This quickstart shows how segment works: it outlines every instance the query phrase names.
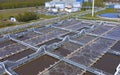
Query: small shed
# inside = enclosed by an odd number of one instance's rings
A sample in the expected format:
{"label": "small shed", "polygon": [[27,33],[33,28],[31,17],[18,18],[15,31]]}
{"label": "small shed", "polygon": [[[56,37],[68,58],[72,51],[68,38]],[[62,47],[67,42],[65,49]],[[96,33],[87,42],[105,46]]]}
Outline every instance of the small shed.
{"label": "small shed", "polygon": [[16,18],[14,17],[10,17],[10,19],[12,22],[16,22]]}

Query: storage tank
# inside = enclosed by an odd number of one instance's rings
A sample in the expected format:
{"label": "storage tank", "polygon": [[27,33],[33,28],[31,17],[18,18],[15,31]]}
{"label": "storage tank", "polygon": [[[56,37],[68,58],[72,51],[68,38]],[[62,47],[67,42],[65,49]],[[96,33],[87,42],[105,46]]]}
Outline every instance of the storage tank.
{"label": "storage tank", "polygon": [[70,9],[66,8],[65,8],[65,11],[71,13],[72,11],[71,7]]}
{"label": "storage tank", "polygon": [[58,12],[58,10],[59,9],[55,8],[50,9],[53,11],[51,12]]}
{"label": "storage tank", "polygon": [[60,7],[59,11],[62,12],[65,10],[61,8]]}
{"label": "storage tank", "polygon": [[78,8],[69,8],[71,9],[66,8],[65,11],[71,13],[71,12],[75,12],[81,10]]}

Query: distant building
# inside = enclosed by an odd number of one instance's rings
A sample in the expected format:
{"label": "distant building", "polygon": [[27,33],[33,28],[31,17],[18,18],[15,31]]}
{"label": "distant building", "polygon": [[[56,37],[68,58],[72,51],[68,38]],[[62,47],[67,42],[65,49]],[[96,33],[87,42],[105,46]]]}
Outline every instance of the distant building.
{"label": "distant building", "polygon": [[82,6],[82,2],[83,4],[84,0],[52,0],[51,2],[47,2],[45,3],[45,7],[48,8],[49,11],[57,12],[62,11],[71,12],[75,12],[80,10]]}
{"label": "distant building", "polygon": [[113,7],[116,9],[120,9],[120,4],[117,4]]}
{"label": "distant building", "polygon": [[108,6],[109,8],[120,9],[120,4],[113,4]]}

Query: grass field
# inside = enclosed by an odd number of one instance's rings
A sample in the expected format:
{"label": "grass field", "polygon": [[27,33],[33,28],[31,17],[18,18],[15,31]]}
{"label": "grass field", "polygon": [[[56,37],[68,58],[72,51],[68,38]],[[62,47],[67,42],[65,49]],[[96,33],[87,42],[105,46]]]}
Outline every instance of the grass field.
{"label": "grass field", "polygon": [[30,7],[26,8],[20,8],[12,9],[8,9],[0,10],[0,19],[5,18],[9,18],[11,16],[15,16],[20,13],[23,13],[29,11],[33,11],[38,10],[34,7]]}
{"label": "grass field", "polygon": [[[10,16],[15,16],[21,13],[27,12],[30,11],[34,11],[43,9],[39,7],[40,8],[32,7],[27,7],[25,8],[20,8],[12,9],[8,9],[0,10],[0,28],[4,27],[13,26],[17,24],[21,24],[24,22],[20,23],[22,22],[16,23],[12,23],[9,21],[2,21],[6,19],[7,20],[8,20]],[[39,14],[37,15],[41,18],[37,20],[33,20],[29,22],[32,22],[35,21],[33,22],[41,20],[48,19],[56,17],[57,16],[52,16],[43,14]],[[25,21],[24,23],[26,23]]]}
{"label": "grass field", "polygon": [[[20,22],[18,23],[11,23],[9,20],[9,19],[11,16],[15,16],[19,14],[21,14],[25,12],[32,11],[33,12],[37,10],[41,10],[41,7],[46,3],[44,2],[50,1],[52,0],[0,0],[0,9],[3,9],[1,10],[0,11],[0,28],[5,27],[12,26],[18,24],[22,24]],[[32,20],[32,21],[36,21],[41,20],[48,19],[56,17],[57,16],[53,16],[42,14],[37,15],[40,16],[40,19],[36,20]],[[6,20],[8,21],[5,21]]]}
{"label": "grass field", "polygon": [[85,19],[87,19],[90,20],[88,19],[93,20],[99,20],[110,21],[119,22],[116,20],[109,20],[101,18],[98,17],[99,14],[109,13],[113,13],[117,11],[118,10],[114,9],[106,8],[108,9],[95,13],[94,17],[91,16],[91,14],[88,14],[84,16],[78,18]]}
{"label": "grass field", "polygon": [[[116,12],[116,9],[114,9],[108,8],[108,9],[95,13],[94,17],[98,17],[96,16],[100,14],[109,13]],[[84,16],[86,17],[91,17],[91,14],[87,14],[87,15]]]}

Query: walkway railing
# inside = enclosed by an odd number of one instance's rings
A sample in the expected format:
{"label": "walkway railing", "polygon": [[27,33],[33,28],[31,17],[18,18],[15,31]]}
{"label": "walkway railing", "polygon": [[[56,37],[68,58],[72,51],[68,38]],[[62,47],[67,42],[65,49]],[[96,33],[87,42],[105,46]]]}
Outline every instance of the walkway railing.
{"label": "walkway railing", "polygon": [[116,71],[114,75],[120,75],[120,64],[119,64],[116,69]]}
{"label": "walkway railing", "polygon": [[11,37],[10,35],[9,37],[10,39],[16,42],[21,44],[30,48],[33,48],[37,50],[38,48],[31,45],[24,42]]}

